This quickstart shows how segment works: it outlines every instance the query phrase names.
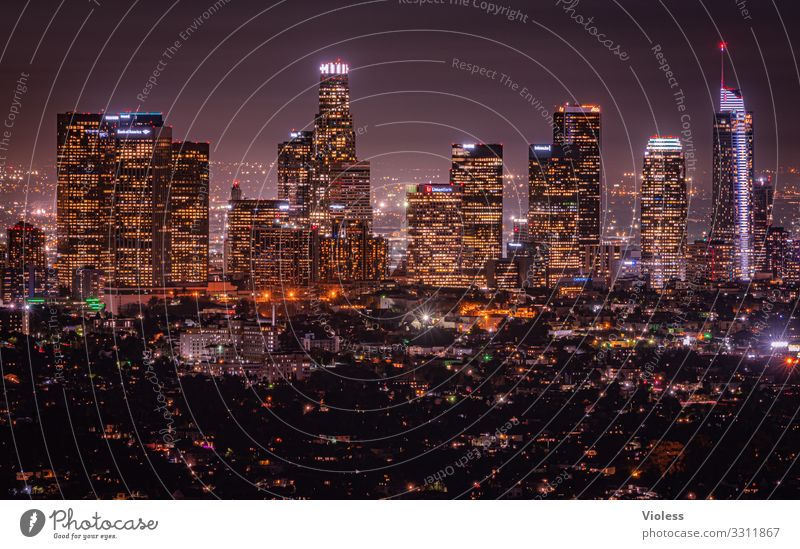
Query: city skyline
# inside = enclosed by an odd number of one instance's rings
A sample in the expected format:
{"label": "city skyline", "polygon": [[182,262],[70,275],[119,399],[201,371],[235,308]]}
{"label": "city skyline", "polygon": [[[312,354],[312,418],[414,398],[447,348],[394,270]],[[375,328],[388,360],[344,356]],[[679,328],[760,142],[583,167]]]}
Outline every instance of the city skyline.
{"label": "city skyline", "polygon": [[[172,127],[164,124],[161,112],[113,114],[58,114],[58,245],[54,264],[61,287],[71,291],[81,269],[99,269],[108,288],[202,287],[209,282],[209,144],[172,141]],[[570,279],[614,281],[614,265],[623,259],[603,256],[609,245],[606,214],[601,215],[605,183],[602,177],[602,109],[599,105],[565,103],[552,110],[553,144],[529,145],[528,217],[520,262],[509,247],[511,263],[503,263],[506,178],[502,144],[453,144],[449,186],[411,186],[408,191],[406,271],[429,284],[488,287],[498,284],[499,273],[513,277],[530,268],[528,248],[537,250],[544,278],[532,284],[552,287]],[[277,144],[278,199],[244,198],[237,179],[233,181],[224,235],[223,280],[250,284],[255,292],[282,286],[283,268],[290,286],[303,287],[335,279],[347,271],[341,281],[380,280],[387,275],[387,241],[375,237],[371,163],[358,160],[347,62],[340,59],[319,65],[318,108],[313,131],[289,131],[290,140]],[[753,113],[746,111],[742,92],[725,86],[723,42],[719,108],[714,121],[714,211],[709,224],[711,242],[723,242],[721,261],[731,269],[721,280],[750,280],[773,264],[767,245],[772,219],[774,193],[755,195]],[[643,271],[660,290],[671,281],[687,281],[689,185],[685,148],[681,137],[652,136],[647,144],[641,179],[641,229],[624,247],[640,244]],[[446,261],[421,250],[446,233],[429,232],[415,225],[434,214],[412,211],[446,189],[458,201],[441,204],[459,211],[453,214],[461,229]],[[667,167],[665,154],[679,153],[680,166]],[[454,264],[453,278],[438,273],[444,264]],[[294,254],[288,264],[284,259],[284,239]],[[350,234],[360,234],[361,244],[350,243]],[[677,234],[679,238],[662,249],[660,245]],[[274,259],[280,267],[267,275]],[[669,187],[669,178],[680,187]]]}
{"label": "city skyline", "polygon": [[[0,497],[24,507],[18,532],[32,538],[51,520],[54,539],[77,539],[96,526],[47,517],[55,501],[94,500],[104,517],[106,500],[479,500],[638,500],[637,507],[616,510],[618,546],[630,538],[747,538],[750,544],[795,538],[782,516],[753,514],[744,527],[716,501],[741,500],[733,511],[749,510],[755,500],[800,498],[800,131],[792,109],[800,77],[793,44],[797,2],[586,0],[369,0],[352,4],[337,0],[208,0],[208,4],[40,0],[42,5],[6,7],[7,42],[0,50],[0,71],[11,92],[0,130],[0,450]],[[588,529],[600,543],[602,529],[578,512],[584,528],[559,534],[566,546]],[[114,541],[148,543],[147,532],[114,529]],[[185,505],[171,501],[161,532],[173,532],[168,512],[186,515]],[[467,542],[494,543],[513,524]],[[388,541],[398,545],[426,531],[414,528]],[[269,533],[287,531],[289,521],[266,521]],[[700,526],[700,508],[717,510],[714,520]],[[259,521],[228,532],[255,534]],[[346,545],[366,530],[354,527]]]}

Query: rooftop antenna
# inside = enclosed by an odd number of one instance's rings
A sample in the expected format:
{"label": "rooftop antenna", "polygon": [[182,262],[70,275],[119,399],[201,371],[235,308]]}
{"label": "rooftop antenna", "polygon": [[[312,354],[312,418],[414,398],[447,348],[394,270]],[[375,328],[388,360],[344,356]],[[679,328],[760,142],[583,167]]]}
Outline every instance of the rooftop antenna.
{"label": "rooftop antenna", "polygon": [[721,89],[725,87],[724,82],[725,82],[724,77],[724,57],[727,46],[726,42],[722,41],[719,45],[721,54]]}

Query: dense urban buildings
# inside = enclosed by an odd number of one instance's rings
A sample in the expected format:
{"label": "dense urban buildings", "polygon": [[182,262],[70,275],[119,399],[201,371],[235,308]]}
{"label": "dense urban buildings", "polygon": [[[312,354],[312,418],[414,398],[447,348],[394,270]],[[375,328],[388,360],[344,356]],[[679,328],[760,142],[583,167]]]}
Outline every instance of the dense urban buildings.
{"label": "dense urban buildings", "polygon": [[[0,491],[13,498],[348,498],[675,499],[787,497],[798,493],[796,418],[800,391],[800,325],[794,308],[800,295],[800,241],[791,215],[779,212],[781,194],[773,171],[754,179],[752,118],[738,91],[724,88],[714,127],[713,172],[704,174],[719,202],[712,217],[689,201],[703,199],[687,172],[689,142],[659,135],[633,143],[641,151],[618,187],[605,184],[601,149],[601,106],[563,103],[554,107],[542,144],[467,144],[458,132],[448,133],[441,147],[456,141],[436,171],[387,175],[381,155],[359,160],[349,93],[351,66],[338,60],[309,71],[308,102],[319,101],[313,126],[286,134],[283,122],[267,143],[268,158],[223,166],[210,162],[211,148],[205,141],[173,141],[173,130],[160,112],[58,114],[56,218],[49,227],[44,213],[9,222],[0,313],[0,356],[5,390],[0,400],[1,448],[18,459],[0,464]],[[610,198],[629,198],[630,226],[613,225]],[[528,171],[522,177],[508,168],[516,154]],[[373,176],[390,190],[373,197]]]}
{"label": "dense urban buildings", "polygon": [[650,278],[650,284],[657,289],[664,289],[670,282],[685,280],[686,276],[687,204],[687,190],[683,149],[679,138],[654,137],[649,140],[644,156],[643,173],[641,188],[641,253],[643,270]]}

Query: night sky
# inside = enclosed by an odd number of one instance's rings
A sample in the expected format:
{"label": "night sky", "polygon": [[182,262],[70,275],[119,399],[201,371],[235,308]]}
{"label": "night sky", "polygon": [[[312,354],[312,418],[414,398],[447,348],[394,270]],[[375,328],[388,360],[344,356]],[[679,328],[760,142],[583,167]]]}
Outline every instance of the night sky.
{"label": "night sky", "polygon": [[[800,78],[792,48],[799,54],[797,25],[800,9],[798,0],[581,0],[577,2],[493,0],[499,6],[521,10],[515,21],[481,10],[482,0],[421,5],[394,0],[360,2],[292,0],[276,1],[222,0],[211,17],[201,16],[217,0],[113,2],[109,0],[35,1],[5,1],[1,27],[7,40],[0,64],[3,80],[0,117],[13,105],[17,78],[30,73],[11,134],[7,161],[40,167],[54,166],[56,113],[62,111],[163,111],[176,137],[212,142],[212,160],[273,162],[277,145],[291,129],[311,125],[315,111],[319,63],[339,57],[351,65],[352,108],[358,129],[358,155],[373,162],[374,179],[410,167],[447,169],[450,142],[503,142],[508,170],[525,174],[528,143],[550,142],[552,132],[541,112],[518,93],[526,86],[546,110],[567,100],[601,104],[604,114],[603,156],[607,182],[617,182],[622,173],[639,169],[646,140],[653,133],[675,134],[681,131],[681,114],[689,114],[697,159],[694,183],[710,189],[711,122],[718,96],[720,73],[719,40],[730,43],[726,72],[729,85],[743,89],[747,107],[755,112],[757,170],[799,165],[800,126],[796,108]],[[572,17],[580,14],[630,57],[623,61]],[[679,85],[672,89],[650,48],[659,43]],[[453,58],[497,72],[494,79],[453,68]],[[137,99],[161,60],[161,74],[145,101]],[[682,88],[687,111],[680,113],[672,95]],[[500,81],[503,72],[520,87],[515,92]],[[161,53],[177,41],[181,44],[170,60]],[[271,194],[273,174],[264,194]]]}

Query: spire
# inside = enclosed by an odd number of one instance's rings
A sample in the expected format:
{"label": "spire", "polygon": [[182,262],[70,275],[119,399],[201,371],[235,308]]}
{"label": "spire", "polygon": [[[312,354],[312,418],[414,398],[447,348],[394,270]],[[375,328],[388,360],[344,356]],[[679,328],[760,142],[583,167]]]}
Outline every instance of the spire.
{"label": "spire", "polygon": [[719,46],[721,55],[721,82],[720,86],[723,90],[725,86],[724,71],[724,59],[725,53],[727,46],[726,42],[722,41]]}

